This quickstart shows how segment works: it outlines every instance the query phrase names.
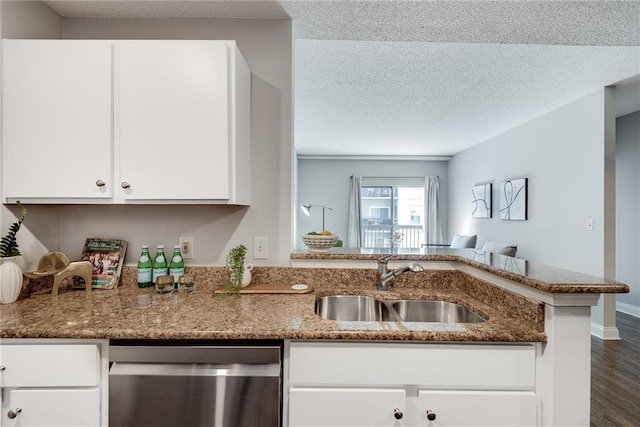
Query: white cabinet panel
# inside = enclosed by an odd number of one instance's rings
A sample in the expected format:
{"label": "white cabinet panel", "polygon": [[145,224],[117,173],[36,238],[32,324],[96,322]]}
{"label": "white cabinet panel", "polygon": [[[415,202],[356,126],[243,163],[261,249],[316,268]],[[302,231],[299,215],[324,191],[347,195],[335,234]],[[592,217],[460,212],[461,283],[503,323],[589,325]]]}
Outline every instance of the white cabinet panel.
{"label": "white cabinet panel", "polygon": [[[98,387],[90,389],[11,389],[5,390],[2,411],[2,427],[12,426],[19,427],[67,427],[80,426],[85,427],[100,426],[100,395]],[[9,418],[8,414],[11,410],[15,411],[19,408],[20,410],[15,418]]]}
{"label": "white cabinet panel", "polygon": [[0,348],[0,364],[5,367],[0,373],[0,387],[25,387],[88,386],[95,386],[99,384],[100,374],[100,357],[98,347],[90,344],[78,345],[6,345],[2,344]]}
{"label": "white cabinet panel", "polygon": [[[106,198],[112,198],[112,128],[111,45],[110,41],[81,41],[3,40],[3,86],[2,165],[3,198]],[[97,186],[97,181],[103,181],[105,186]]]}
{"label": "white cabinet panel", "polygon": [[[531,345],[422,344],[380,343],[333,343],[304,341],[291,343],[290,382],[294,384],[336,384],[387,385],[406,384],[425,385],[442,388],[474,388],[490,386],[494,389],[509,389],[532,390],[535,384],[535,347]],[[394,369],[381,369],[391,365]]]}
{"label": "white cabinet panel", "polygon": [[[501,427],[510,427],[537,426],[537,398],[533,392],[483,391],[419,391],[419,425],[427,427]],[[427,418],[428,410],[435,419],[431,420]]]}
{"label": "white cabinet panel", "polygon": [[[294,388],[290,390],[289,402],[290,406],[289,421],[291,427],[329,427],[333,426],[350,427],[401,426],[405,425],[406,400],[405,389],[351,389],[329,388]],[[402,414],[402,418],[396,420],[394,412],[397,408]]]}
{"label": "white cabinet panel", "polygon": [[130,185],[128,191],[118,187],[118,196],[127,199],[229,199],[229,156],[230,136],[229,98],[230,88],[229,45],[221,42],[195,41],[118,41],[115,47],[115,113],[116,145],[118,149],[119,180]]}

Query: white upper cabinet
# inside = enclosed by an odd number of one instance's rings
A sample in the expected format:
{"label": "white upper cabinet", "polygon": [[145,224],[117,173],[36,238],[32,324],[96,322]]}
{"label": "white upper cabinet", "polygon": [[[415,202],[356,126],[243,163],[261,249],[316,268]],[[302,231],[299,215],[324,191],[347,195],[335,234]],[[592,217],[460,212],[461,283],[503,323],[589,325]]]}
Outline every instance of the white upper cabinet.
{"label": "white upper cabinet", "polygon": [[[238,96],[248,97],[249,91],[238,94],[233,84],[239,54],[232,43],[204,41],[125,41],[116,43],[115,58],[115,133],[120,182],[117,192],[124,199],[225,200],[240,196],[232,192],[233,180],[236,166],[233,161],[236,155],[233,144],[236,113],[233,108]],[[249,74],[245,64],[240,78],[248,80]],[[241,101],[248,105],[248,98]]]}
{"label": "white upper cabinet", "polygon": [[81,41],[5,40],[3,44],[2,97],[3,104],[2,149],[2,179],[4,200],[17,199],[65,198],[102,199],[111,199],[112,163],[112,99],[111,80],[112,47],[109,41]]}
{"label": "white upper cabinet", "polygon": [[[50,142],[48,135],[55,133],[58,139],[64,138],[73,123],[81,121],[89,134],[70,143],[47,151],[47,159],[37,164],[37,175],[21,174],[12,180],[9,173],[5,174],[3,198],[8,202],[18,199],[26,202],[67,203],[157,203],[213,203],[249,205],[250,198],[250,71],[234,41],[183,41],[151,40],[96,41],[103,47],[105,58],[100,62],[92,60],[98,49],[91,49],[91,60],[78,46],[95,42],[58,40],[54,41],[5,41],[5,47],[15,45],[14,49],[6,51],[4,59],[5,86],[16,87],[4,94],[4,120],[14,122],[10,133],[5,131],[3,141],[3,167],[21,159],[23,172],[25,160]],[[48,66],[41,66],[31,75],[16,77],[32,64],[29,59],[19,60],[27,46],[32,46],[39,61],[47,60],[61,63],[59,74],[65,74],[67,67],[73,69],[73,76],[64,76],[65,88],[59,89],[58,79],[50,78],[34,86],[31,82],[43,80],[42,75],[50,75]],[[20,107],[24,95],[36,90],[40,85],[55,88],[45,90],[39,97],[46,98],[46,107],[61,116],[74,116],[65,122],[47,117],[46,111],[36,118]],[[56,176],[55,190],[70,180],[74,186],[66,192],[55,192],[49,187],[55,182],[46,178],[47,185],[41,185],[34,179],[56,174],[60,167],[66,168],[64,176]],[[56,122],[56,127],[33,136],[22,125],[28,121],[33,124]],[[48,94],[74,91],[82,92],[76,103]],[[94,125],[86,116],[94,117],[93,109],[104,109],[104,124]],[[61,58],[47,50],[49,44],[69,53]],[[104,95],[100,100],[87,99],[93,91]],[[81,162],[88,166],[85,170],[74,165]],[[23,144],[25,139],[31,141],[31,146]],[[75,186],[86,188],[80,192]]]}

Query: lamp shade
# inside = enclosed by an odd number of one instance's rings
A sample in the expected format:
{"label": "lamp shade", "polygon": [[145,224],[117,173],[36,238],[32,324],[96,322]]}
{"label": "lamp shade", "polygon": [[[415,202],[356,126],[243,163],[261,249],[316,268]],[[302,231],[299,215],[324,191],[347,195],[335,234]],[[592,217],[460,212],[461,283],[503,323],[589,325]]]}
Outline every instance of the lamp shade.
{"label": "lamp shade", "polygon": [[304,215],[310,216],[311,210],[312,205],[308,204],[305,204],[301,205],[301,207],[302,211],[306,214]]}

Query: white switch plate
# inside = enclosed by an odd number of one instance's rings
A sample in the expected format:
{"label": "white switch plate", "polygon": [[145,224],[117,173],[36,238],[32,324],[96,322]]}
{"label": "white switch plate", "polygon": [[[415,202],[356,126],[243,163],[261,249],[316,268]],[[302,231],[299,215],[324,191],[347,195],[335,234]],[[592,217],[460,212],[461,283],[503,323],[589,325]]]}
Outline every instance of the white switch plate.
{"label": "white switch plate", "polygon": [[586,230],[589,231],[593,231],[594,229],[594,219],[589,218],[587,219],[586,220]]}
{"label": "white switch plate", "polygon": [[265,236],[255,236],[253,242],[253,258],[257,260],[261,259],[268,260],[268,238]]}

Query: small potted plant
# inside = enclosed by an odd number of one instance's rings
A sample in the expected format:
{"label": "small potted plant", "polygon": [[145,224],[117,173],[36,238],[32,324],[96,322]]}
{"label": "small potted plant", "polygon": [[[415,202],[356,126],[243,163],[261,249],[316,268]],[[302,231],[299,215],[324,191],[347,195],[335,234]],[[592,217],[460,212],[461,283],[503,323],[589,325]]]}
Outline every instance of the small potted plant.
{"label": "small potted plant", "polygon": [[229,251],[226,260],[226,264],[229,274],[229,281],[225,293],[231,295],[239,295],[239,291],[242,286],[243,279],[245,271],[245,260],[247,249],[244,245],[240,244]]}
{"label": "small potted plant", "polygon": [[21,291],[23,280],[22,272],[19,266],[14,262],[15,258],[21,255],[17,242],[16,236],[27,214],[27,210],[18,200],[17,204],[21,210],[21,216],[19,220],[11,225],[7,233],[0,241],[0,303],[5,304],[12,303],[16,301]]}

